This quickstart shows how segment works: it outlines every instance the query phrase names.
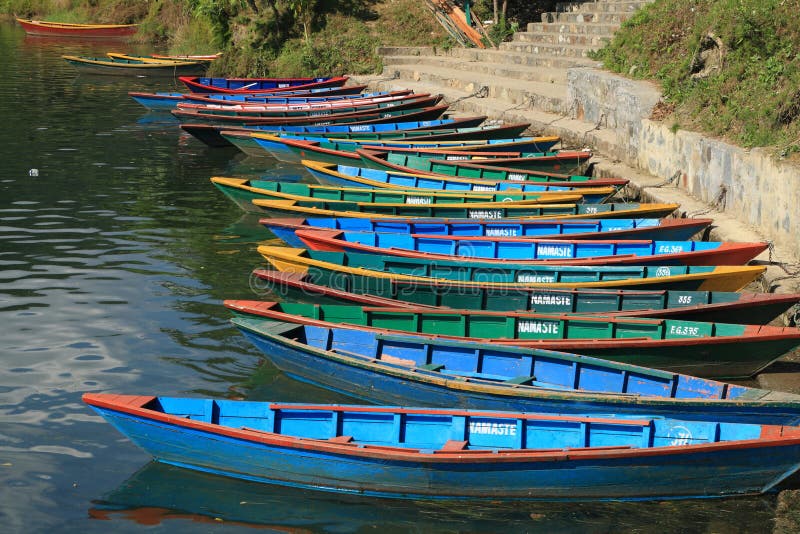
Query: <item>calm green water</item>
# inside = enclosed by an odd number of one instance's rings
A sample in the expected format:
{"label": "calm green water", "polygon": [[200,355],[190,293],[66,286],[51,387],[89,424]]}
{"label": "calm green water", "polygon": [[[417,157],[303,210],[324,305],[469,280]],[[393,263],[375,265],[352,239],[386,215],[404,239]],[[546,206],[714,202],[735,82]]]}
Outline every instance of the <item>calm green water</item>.
{"label": "calm green water", "polygon": [[209,149],[183,134],[167,115],[149,114],[125,95],[128,90],[174,90],[173,81],[80,75],[60,58],[61,54],[101,55],[109,50],[137,52],[117,44],[26,37],[17,26],[0,22],[0,155],[0,524],[6,532],[139,532],[143,531],[202,532],[252,528],[299,532],[763,532],[771,530],[777,502],[774,497],[686,502],[607,504],[451,504],[360,499],[239,482],[149,463],[149,458],[91,412],[79,400],[84,391],[221,397],[241,396],[256,400],[347,402],[345,398],[295,382],[281,375],[227,325],[228,314],[219,304],[223,298],[252,298],[247,275],[261,263],[254,249],[257,241],[272,237],[213,189],[207,178],[214,175],[302,174],[302,168],[277,167],[269,160],[245,159],[230,151]]}

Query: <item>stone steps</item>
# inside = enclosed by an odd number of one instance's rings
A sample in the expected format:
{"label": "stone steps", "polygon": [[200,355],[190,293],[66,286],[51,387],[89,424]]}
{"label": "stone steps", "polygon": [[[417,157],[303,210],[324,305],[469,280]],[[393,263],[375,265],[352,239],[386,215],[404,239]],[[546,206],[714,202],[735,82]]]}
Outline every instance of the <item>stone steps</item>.
{"label": "stone steps", "polygon": [[552,113],[560,113],[566,109],[566,83],[555,83],[508,78],[502,77],[498,74],[489,74],[481,72],[476,68],[465,70],[448,67],[442,67],[424,63],[412,65],[385,65],[384,76],[396,75],[400,82],[421,82],[434,87],[433,93],[445,92],[453,90],[469,94],[479,91],[482,87],[486,87],[487,96],[503,100],[509,106],[524,105]]}
{"label": "stone steps", "polygon": [[565,2],[557,3],[555,7],[555,12],[617,12],[632,12],[637,10],[654,0],[641,0],[637,1],[621,0],[608,0],[600,2],[596,1],[574,2]]}

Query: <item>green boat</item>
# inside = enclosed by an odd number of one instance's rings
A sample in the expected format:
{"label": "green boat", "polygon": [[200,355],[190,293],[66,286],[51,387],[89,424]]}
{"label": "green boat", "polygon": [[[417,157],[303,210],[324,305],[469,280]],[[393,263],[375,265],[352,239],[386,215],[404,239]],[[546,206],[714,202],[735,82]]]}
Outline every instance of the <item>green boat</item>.
{"label": "green boat", "polygon": [[511,261],[501,267],[472,259],[432,260],[412,258],[388,257],[359,253],[320,251],[274,246],[258,246],[258,252],[278,271],[299,273],[316,272],[318,283],[355,292],[366,285],[375,284],[373,291],[387,295],[391,290],[392,281],[406,281],[414,291],[417,285],[437,283],[450,286],[446,289],[455,293],[469,292],[485,288],[513,293],[532,288],[564,289],[569,288],[663,289],[713,291],[739,291],[767,270],[764,266],[545,266],[518,266]]}
{"label": "green boat", "polygon": [[[306,132],[302,133],[286,132],[281,133],[240,128],[220,131],[220,136],[246,154],[257,157],[276,156],[255,140],[253,133],[275,134],[283,138],[294,139],[307,139],[313,137],[337,140],[346,140],[350,139],[368,141],[405,140],[439,142],[452,141],[460,143],[466,141],[482,141],[493,139],[518,137],[530,124],[524,123],[500,126],[483,126],[459,128],[400,130],[377,132],[360,132],[356,131],[342,132]],[[560,141],[559,137],[548,136],[534,138],[538,140],[537,147],[538,151],[546,151]]]}
{"label": "green boat", "polygon": [[[337,202],[357,203],[362,211],[382,209],[388,209],[387,204],[400,204],[406,212],[406,206],[426,206],[431,204],[500,203],[516,204],[521,203],[571,203],[578,202],[597,203],[605,200],[615,193],[614,187],[598,188],[585,188],[580,191],[530,192],[511,191],[507,192],[483,192],[479,193],[441,192],[431,190],[407,191],[391,189],[330,186],[299,183],[269,181],[221,177],[212,177],[211,182],[229,198],[245,211],[264,213],[262,209],[251,202],[256,199],[277,200],[295,200],[307,202],[321,201],[330,202],[328,206],[335,207]],[[367,204],[379,204],[371,207]]]}
{"label": "green boat", "polygon": [[[394,158],[400,155],[427,160],[437,160],[474,162],[496,167],[504,167],[542,172],[578,173],[584,170],[592,152],[586,151],[532,152],[523,150],[540,142],[540,138],[523,138],[519,140],[475,142],[431,141],[426,139],[384,140],[373,141],[328,139],[315,137],[301,138],[263,133],[254,133],[247,144],[256,143],[275,158],[284,161],[292,162],[308,159],[334,164],[351,165],[361,165],[361,158],[357,152],[361,149],[375,149],[389,152]],[[233,144],[235,139],[229,139]]]}
{"label": "green boat", "polygon": [[308,325],[324,328],[341,327],[385,333],[435,335],[439,338],[562,351],[679,373],[691,372],[695,377],[740,378],[752,376],[800,344],[800,330],[793,327],[784,327],[701,322],[664,319],[647,319],[599,316],[554,315],[528,312],[493,312],[449,309],[369,307],[346,305],[328,305],[235,300],[224,304],[237,314],[266,321]]}
{"label": "green boat", "polygon": [[378,170],[435,176],[441,176],[488,180],[504,180],[520,182],[531,181],[559,182],[584,181],[593,180],[590,176],[517,168],[480,164],[468,161],[447,160],[443,158],[437,159],[387,150],[363,148],[356,151],[361,159],[360,166]]}
{"label": "green boat", "polygon": [[531,311],[554,314],[598,314],[631,317],[672,318],[681,320],[746,324],[768,324],[800,301],[800,293],[782,294],[768,293],[707,291],[584,289],[521,288],[517,292],[489,287],[476,287],[466,291],[453,291],[453,285],[436,281],[427,283],[392,280],[388,283],[361,277],[368,281],[356,287],[345,284],[348,280],[342,280],[344,287],[332,287],[322,284],[322,271],[311,269],[305,273],[282,272],[259,268],[252,272],[252,287],[265,290],[270,299],[277,297],[287,301],[336,304],[346,303],[384,307],[438,307],[492,311]]}

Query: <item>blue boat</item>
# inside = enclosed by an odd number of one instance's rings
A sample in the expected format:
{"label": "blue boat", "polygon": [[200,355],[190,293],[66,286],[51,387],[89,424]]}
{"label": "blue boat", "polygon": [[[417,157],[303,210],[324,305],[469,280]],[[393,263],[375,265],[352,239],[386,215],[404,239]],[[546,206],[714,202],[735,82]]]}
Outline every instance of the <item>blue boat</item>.
{"label": "blue boat", "polygon": [[221,135],[221,131],[229,131],[281,133],[296,133],[302,135],[311,134],[316,135],[361,133],[366,134],[387,133],[411,130],[429,130],[469,128],[476,128],[485,120],[485,116],[470,117],[379,123],[361,123],[333,124],[321,126],[313,125],[306,125],[250,124],[243,126],[181,123],[182,129],[207,145],[215,147],[234,146]]}
{"label": "blue boat", "polygon": [[479,192],[517,190],[528,191],[528,187],[545,184],[553,186],[570,187],[592,187],[613,186],[619,189],[627,185],[628,179],[596,179],[589,177],[572,177],[568,180],[561,179],[520,181],[512,180],[494,180],[425,175],[391,171],[303,159],[299,161],[319,182],[350,187],[381,187],[393,189],[413,190],[417,189],[430,190],[465,191]]}
{"label": "blue boat", "polygon": [[257,482],[371,496],[402,498],[461,499],[607,500],[720,497],[771,491],[800,467],[800,428],[774,425],[648,418],[630,419],[534,414],[505,411],[304,404],[86,393],[82,400],[157,461],[199,471]]}
{"label": "blue boat", "polygon": [[[555,414],[662,416],[684,419],[800,425],[800,395],[769,391],[592,357],[557,351],[507,346],[426,336],[283,322],[243,316],[232,319],[233,324],[282,371],[293,378],[373,403],[405,405],[419,403],[431,406],[538,412]],[[225,304],[236,312],[236,300]]]}
{"label": "blue boat", "polygon": [[306,247],[315,250],[370,253],[385,256],[396,256],[433,259],[472,258],[488,261],[500,265],[508,261],[526,264],[598,265],[745,265],[769,247],[767,242],[742,243],[709,241],[620,240],[535,239],[527,237],[487,237],[451,236],[315,229],[304,229],[294,232]]}
{"label": "blue boat", "polygon": [[527,237],[532,238],[598,240],[623,239],[651,239],[685,241],[712,224],[712,219],[665,219],[645,218],[641,219],[553,220],[502,220],[410,219],[399,217],[374,219],[346,218],[265,218],[258,221],[289,246],[301,248],[305,246],[295,233],[298,229],[325,229],[358,232],[376,232],[406,234],[421,234],[447,236]]}

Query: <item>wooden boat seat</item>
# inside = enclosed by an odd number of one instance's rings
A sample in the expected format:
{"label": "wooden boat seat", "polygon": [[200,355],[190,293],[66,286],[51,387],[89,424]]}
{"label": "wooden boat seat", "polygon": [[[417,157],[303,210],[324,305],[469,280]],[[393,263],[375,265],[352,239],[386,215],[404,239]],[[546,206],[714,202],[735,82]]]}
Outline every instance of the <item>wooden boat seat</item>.
{"label": "wooden boat seat", "polygon": [[511,384],[526,385],[530,385],[537,380],[535,376],[518,376],[507,380],[504,382]]}
{"label": "wooden boat seat", "polygon": [[440,450],[448,452],[453,451],[465,450],[468,443],[467,441],[449,440],[443,444]]}

